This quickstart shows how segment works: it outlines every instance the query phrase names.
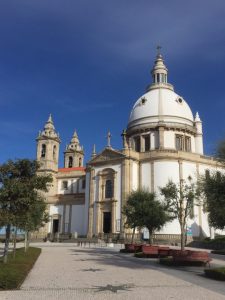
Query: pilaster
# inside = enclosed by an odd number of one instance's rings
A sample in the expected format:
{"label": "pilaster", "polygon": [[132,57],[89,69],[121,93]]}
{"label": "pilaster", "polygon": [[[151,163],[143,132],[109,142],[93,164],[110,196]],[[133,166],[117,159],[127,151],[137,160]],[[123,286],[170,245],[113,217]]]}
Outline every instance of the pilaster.
{"label": "pilaster", "polygon": [[111,219],[112,218],[111,222],[112,226],[112,233],[115,233],[116,231],[116,202],[118,201],[114,200],[112,202]]}
{"label": "pilaster", "polygon": [[90,184],[89,201],[89,205],[88,222],[88,237],[91,238],[92,238],[93,234],[93,230],[94,212],[94,182],[95,170],[93,169],[91,169],[90,176]]}
{"label": "pilaster", "polygon": [[122,182],[121,185],[121,216],[120,231],[122,234],[124,233],[125,217],[122,213],[122,210],[124,206],[126,203],[128,194],[129,194],[130,189],[129,182],[130,174],[129,160],[125,158],[122,164],[121,173]]}
{"label": "pilaster", "polygon": [[[199,224],[199,237],[203,237],[202,220],[203,204],[201,200],[199,204],[198,202],[198,208]],[[196,163],[196,167],[197,179],[199,179],[199,163]]]}
{"label": "pilaster", "polygon": [[161,126],[159,128],[159,149],[164,149],[164,128],[165,127]]}

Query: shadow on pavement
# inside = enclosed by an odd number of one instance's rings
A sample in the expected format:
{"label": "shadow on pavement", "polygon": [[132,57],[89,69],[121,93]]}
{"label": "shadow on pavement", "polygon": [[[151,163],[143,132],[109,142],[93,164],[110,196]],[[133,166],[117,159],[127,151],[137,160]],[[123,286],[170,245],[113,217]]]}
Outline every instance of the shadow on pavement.
{"label": "shadow on pavement", "polygon": [[[77,254],[81,255],[82,259],[79,259],[79,255],[75,260],[84,261],[92,261],[102,266],[110,265],[119,268],[140,269],[153,269],[183,280],[192,284],[197,285],[203,288],[225,295],[225,283],[209,279],[204,276],[204,267],[199,266],[193,267],[188,266],[180,267],[171,267],[160,265],[157,258],[155,259],[144,259],[136,258],[131,254],[123,254],[116,250],[97,248],[76,248],[78,249],[72,248],[74,249],[69,249],[71,255],[75,255]],[[83,255],[87,255],[91,257],[86,259]],[[215,267],[212,263],[210,267]]]}

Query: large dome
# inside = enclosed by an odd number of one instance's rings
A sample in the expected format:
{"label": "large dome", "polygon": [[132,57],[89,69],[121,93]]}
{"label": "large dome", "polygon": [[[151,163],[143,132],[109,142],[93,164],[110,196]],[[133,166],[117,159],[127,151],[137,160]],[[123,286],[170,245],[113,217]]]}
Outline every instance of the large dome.
{"label": "large dome", "polygon": [[167,82],[168,70],[165,65],[161,54],[159,52],[155,61],[155,63],[151,73],[153,80],[152,84],[148,87],[147,91],[143,96],[138,99],[133,108],[131,112],[128,125],[128,129],[138,129],[155,126],[160,123],[160,124],[164,123],[166,125],[171,126],[176,125],[184,127],[189,126],[193,126],[194,121],[192,112],[190,108],[186,102],[182,97],[175,93],[172,85]]}
{"label": "large dome", "polygon": [[137,100],[131,112],[128,125],[128,128],[145,125],[153,123],[163,122],[164,123],[178,123],[186,125],[193,126],[193,115],[191,110],[189,106],[183,98],[170,89],[162,87],[158,87],[149,91]]}

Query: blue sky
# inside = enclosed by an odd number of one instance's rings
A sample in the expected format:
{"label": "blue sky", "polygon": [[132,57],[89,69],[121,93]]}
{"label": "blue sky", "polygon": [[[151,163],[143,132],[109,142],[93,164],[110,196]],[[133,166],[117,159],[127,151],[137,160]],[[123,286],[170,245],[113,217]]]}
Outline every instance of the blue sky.
{"label": "blue sky", "polygon": [[0,0],[0,163],[8,159],[26,157],[35,159],[36,151],[35,138],[47,119],[49,114],[52,113],[56,129],[60,134],[62,140],[61,149],[61,162],[66,143],[70,141],[75,128],[84,147],[86,161],[90,158],[92,146],[95,142],[98,153],[106,144],[106,134],[109,129],[112,134],[112,147],[121,148],[121,131],[126,127],[130,111],[134,103],[144,92],[146,85],[151,82],[150,71],[154,61],[156,52],[155,47],[159,44],[163,47],[162,52],[169,71],[169,82],[175,86],[175,91],[187,101],[194,113],[198,111],[203,121],[205,154],[213,153],[216,143],[225,136],[225,0],[191,0],[187,1],[179,0],[162,1],[140,0],[115,0],[111,1],[101,0]]}

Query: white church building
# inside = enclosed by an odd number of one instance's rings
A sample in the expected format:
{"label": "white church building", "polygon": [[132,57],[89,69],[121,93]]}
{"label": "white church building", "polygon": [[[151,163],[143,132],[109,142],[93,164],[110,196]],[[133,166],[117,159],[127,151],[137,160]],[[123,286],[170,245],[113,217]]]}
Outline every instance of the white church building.
{"label": "white church building", "polygon": [[[193,113],[185,99],[176,93],[173,86],[168,81],[168,71],[164,63],[162,55],[158,52],[152,71],[152,83],[147,87],[146,91],[136,102],[131,111],[127,127],[122,133],[123,144],[122,150],[113,149],[110,144],[110,134],[108,134],[108,145],[100,153],[96,153],[94,147],[91,159],[83,167],[84,151],[75,132],[64,153],[64,168],[58,168],[58,163],[60,140],[59,136],[56,132],[51,115],[45,125],[44,130],[40,132],[37,138],[37,159],[41,164],[41,172],[47,172],[52,174],[54,179],[46,196],[50,215],[50,221],[44,229],[44,234],[53,234],[57,233],[72,234],[76,232],[80,236],[100,236],[104,234],[121,235],[129,231],[124,225],[124,217],[122,213],[122,209],[126,202],[128,195],[139,188],[146,188],[151,192],[158,192],[160,187],[165,186],[170,178],[175,184],[187,179],[190,175],[195,180],[207,170],[221,171],[222,167],[215,158],[203,155],[203,139],[202,122],[198,113]],[[207,216],[202,205],[194,206],[194,218],[187,221],[193,237],[198,238],[209,236],[214,237],[214,229],[209,227]],[[158,234],[168,236],[180,234],[179,222],[175,219],[172,223],[167,223]]]}

